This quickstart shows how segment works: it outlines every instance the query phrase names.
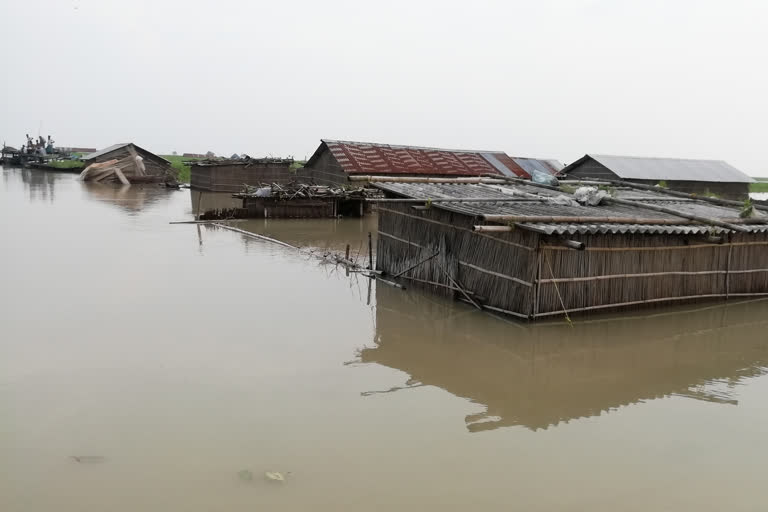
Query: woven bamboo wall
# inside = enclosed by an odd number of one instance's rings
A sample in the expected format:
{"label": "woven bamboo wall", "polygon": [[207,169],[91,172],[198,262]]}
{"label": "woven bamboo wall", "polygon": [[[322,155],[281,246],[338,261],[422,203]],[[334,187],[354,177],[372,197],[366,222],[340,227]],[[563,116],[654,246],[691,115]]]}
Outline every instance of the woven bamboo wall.
{"label": "woven bamboo wall", "polygon": [[389,203],[379,208],[379,234],[377,268],[393,276],[439,251],[440,255],[408,272],[405,278],[459,298],[463,296],[446,274],[450,274],[462,288],[484,305],[524,317],[544,317],[570,312],[595,311],[623,307],[764,295],[768,295],[768,233],[734,235],[723,243],[712,242],[701,236],[630,234],[572,235],[569,239],[583,242],[587,249],[580,251],[558,245],[557,237],[544,237],[521,229],[506,233],[478,233],[471,230],[475,220],[470,217],[436,208],[416,210],[406,204]]}
{"label": "woven bamboo wall", "polygon": [[261,163],[257,162],[247,165],[242,164],[220,165],[191,165],[191,188],[216,192],[239,192],[243,190],[244,185],[255,186],[274,183],[285,184],[294,180],[296,176],[289,172],[290,163]]}
{"label": "woven bamboo wall", "polygon": [[764,234],[747,234],[733,235],[731,243],[716,244],[699,237],[660,235],[625,234],[621,235],[595,235],[571,238],[585,243],[586,251],[576,251],[542,244],[541,253],[542,260],[537,314],[559,313],[564,309],[570,311],[586,311],[621,306],[640,306],[663,302],[675,302],[744,296],[743,294],[768,294],[768,236]]}
{"label": "woven bamboo wall", "polygon": [[473,220],[469,217],[434,208],[418,211],[405,204],[389,204],[379,207],[379,235],[377,253],[377,268],[393,276],[439,251],[439,255],[408,272],[405,276],[412,281],[459,298],[463,296],[448,276],[452,277],[460,287],[473,292],[475,297],[485,305],[526,316],[532,312],[535,273],[537,260],[535,250],[538,235],[523,230],[508,233],[486,234],[472,231]]}

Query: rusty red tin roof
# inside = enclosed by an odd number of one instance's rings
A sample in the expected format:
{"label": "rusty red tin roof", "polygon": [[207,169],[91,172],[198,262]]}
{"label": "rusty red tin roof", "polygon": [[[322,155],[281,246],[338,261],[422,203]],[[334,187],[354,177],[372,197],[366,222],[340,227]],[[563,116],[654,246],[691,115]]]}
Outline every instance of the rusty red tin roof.
{"label": "rusty red tin roof", "polygon": [[544,160],[516,159],[503,152],[494,151],[453,150],[411,146],[401,146],[371,143],[331,140],[323,139],[321,145],[305,166],[310,167],[326,147],[347,174],[386,175],[390,174],[407,175],[476,176],[487,174],[500,174],[512,177],[530,178],[530,165],[521,165],[517,160],[541,162],[539,167],[549,169],[552,174],[559,172],[558,168]]}

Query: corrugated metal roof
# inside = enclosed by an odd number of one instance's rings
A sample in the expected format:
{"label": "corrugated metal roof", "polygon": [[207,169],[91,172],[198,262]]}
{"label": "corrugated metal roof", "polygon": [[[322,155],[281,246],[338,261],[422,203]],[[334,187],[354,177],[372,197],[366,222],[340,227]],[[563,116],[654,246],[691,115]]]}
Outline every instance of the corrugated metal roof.
{"label": "corrugated metal roof", "polygon": [[127,146],[132,145],[137,149],[154,156],[159,160],[166,162],[170,164],[167,160],[159,156],[152,153],[145,149],[140,147],[135,144],[128,142],[130,143],[119,143],[89,154],[82,157],[82,160],[87,161],[100,157],[111,152],[122,148]]}
{"label": "corrugated metal roof", "polygon": [[538,171],[554,175],[560,172],[564,166],[559,162],[555,160],[545,160],[526,158],[513,157],[512,159],[530,175],[532,175],[533,171]]}
{"label": "corrugated metal roof", "polygon": [[96,158],[113,151],[127,146],[132,143],[119,143],[108,147],[89,154],[83,156],[81,159],[87,161]]}
{"label": "corrugated metal roof", "polygon": [[[675,220],[680,218],[673,215],[633,206],[610,204],[595,206],[576,206],[559,204],[550,200],[561,195],[573,197],[568,193],[526,185],[497,185],[442,183],[394,183],[381,182],[372,184],[385,191],[404,197],[419,199],[454,198],[509,198],[511,194],[534,194],[548,200],[539,202],[472,202],[432,203],[432,207],[474,217],[490,214],[533,216],[607,217],[660,219]],[[521,227],[527,227],[550,234],[562,234],[631,233],[688,235],[727,231],[726,229],[703,225],[664,225],[597,223],[593,224],[543,223],[523,223]],[[664,201],[663,206],[685,213],[716,219],[733,219],[739,216],[739,209],[724,207],[701,201],[685,200],[670,201],[668,196],[627,189],[618,189],[616,197],[629,196],[636,200],[653,204]],[[754,232],[768,232],[768,215],[765,224],[752,224],[743,226]]]}
{"label": "corrugated metal roof", "polygon": [[565,172],[587,158],[592,158],[610,170],[623,179],[686,181],[729,183],[751,183],[755,180],[724,161],[712,160],[636,157],[588,154],[584,158],[566,167]]}
{"label": "corrugated metal roof", "polygon": [[309,168],[326,146],[347,174],[386,175],[390,174],[405,175],[476,176],[487,174],[501,174],[514,177],[530,178],[530,173],[516,160],[521,160],[529,168],[539,168],[554,175],[558,170],[551,160],[517,159],[499,151],[456,150],[413,146],[404,146],[323,139],[320,147],[305,165]]}

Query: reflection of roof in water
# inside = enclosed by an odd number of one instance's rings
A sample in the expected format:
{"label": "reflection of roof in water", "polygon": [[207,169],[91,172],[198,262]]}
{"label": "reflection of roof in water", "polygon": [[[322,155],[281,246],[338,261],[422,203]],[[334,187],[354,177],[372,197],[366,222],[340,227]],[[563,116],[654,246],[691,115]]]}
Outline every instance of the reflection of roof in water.
{"label": "reflection of roof in water", "polygon": [[110,184],[83,182],[82,187],[89,199],[99,201],[111,205],[130,212],[137,212],[147,208],[161,199],[166,199],[173,191],[155,184],[122,186],[118,184]]}
{"label": "reflection of roof in water", "polygon": [[712,306],[705,309],[661,313],[647,317],[628,317],[575,323],[573,329],[564,323],[533,325],[514,324],[471,312],[420,294],[405,293],[382,286],[377,289],[377,346],[361,350],[361,362],[373,362],[400,370],[410,375],[408,382],[434,386],[486,406],[486,412],[464,418],[469,431],[477,431],[520,425],[532,429],[545,428],[577,418],[595,416],[627,404],[674,395],[721,403],[736,404],[732,386],[747,377],[762,375],[768,362],[768,340],[759,334],[768,326],[768,301]]}

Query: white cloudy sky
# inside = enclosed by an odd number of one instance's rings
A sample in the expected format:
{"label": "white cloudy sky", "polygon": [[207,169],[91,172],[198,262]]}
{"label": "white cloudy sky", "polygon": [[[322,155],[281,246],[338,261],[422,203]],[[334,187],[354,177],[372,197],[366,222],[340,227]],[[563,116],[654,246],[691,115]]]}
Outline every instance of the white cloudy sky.
{"label": "white cloudy sky", "polygon": [[571,162],[586,152],[635,155],[725,159],[752,175],[768,175],[768,97],[768,3],[764,1],[655,0],[463,1],[381,1],[99,0],[0,0],[3,78],[0,84],[0,138],[19,147],[25,134],[53,134],[60,145],[101,146],[130,140],[157,152],[246,152],[252,155],[311,155],[321,137],[442,147],[502,150],[512,155],[549,157]]}

